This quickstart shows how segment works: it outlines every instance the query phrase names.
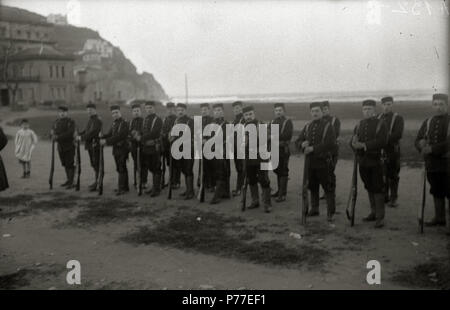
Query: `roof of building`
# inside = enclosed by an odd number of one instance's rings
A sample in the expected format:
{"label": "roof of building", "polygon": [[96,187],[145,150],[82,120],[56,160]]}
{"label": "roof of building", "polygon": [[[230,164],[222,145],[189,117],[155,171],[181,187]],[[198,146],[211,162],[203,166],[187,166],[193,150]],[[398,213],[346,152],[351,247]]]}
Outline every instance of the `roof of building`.
{"label": "roof of building", "polygon": [[52,26],[46,20],[44,16],[19,8],[0,5],[0,20],[4,21],[20,23],[29,24],[36,24],[41,25]]}
{"label": "roof of building", "polygon": [[38,47],[33,47],[25,49],[16,53],[9,58],[12,60],[18,60],[39,59],[62,60],[75,60],[74,56],[70,55],[63,54],[63,53],[50,46],[44,45]]}

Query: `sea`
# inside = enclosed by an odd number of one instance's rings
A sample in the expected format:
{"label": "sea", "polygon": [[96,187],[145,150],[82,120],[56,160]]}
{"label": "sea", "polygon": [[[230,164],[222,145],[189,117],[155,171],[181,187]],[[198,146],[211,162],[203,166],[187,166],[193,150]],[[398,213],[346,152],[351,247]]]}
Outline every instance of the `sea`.
{"label": "sea", "polygon": [[378,101],[383,97],[389,95],[394,97],[395,101],[422,101],[430,100],[434,92],[433,90],[398,90],[396,91],[366,91],[344,92],[325,92],[295,93],[267,94],[252,94],[230,95],[222,95],[194,96],[186,98],[185,96],[178,96],[170,98],[170,101],[177,103],[180,102],[186,102],[194,104],[205,103],[228,103],[236,101],[252,102],[253,104],[264,103],[270,103],[281,102],[285,103],[306,102],[329,100],[331,102],[360,102],[365,99],[374,99]]}

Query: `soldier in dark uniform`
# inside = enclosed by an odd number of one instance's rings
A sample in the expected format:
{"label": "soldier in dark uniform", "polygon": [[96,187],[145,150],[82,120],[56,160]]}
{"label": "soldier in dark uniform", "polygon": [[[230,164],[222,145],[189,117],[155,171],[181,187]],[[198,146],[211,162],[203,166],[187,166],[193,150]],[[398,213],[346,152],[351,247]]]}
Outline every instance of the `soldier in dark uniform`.
{"label": "soldier in dark uniform", "polygon": [[100,141],[101,145],[108,145],[113,147],[112,151],[116,166],[116,170],[118,173],[118,188],[116,191],[116,195],[122,195],[129,191],[129,185],[127,164],[129,149],[128,140],[129,130],[129,126],[126,120],[122,118],[119,105],[112,105],[110,108],[113,120],[112,126],[108,133],[103,136]]}
{"label": "soldier in dark uniform", "polygon": [[308,176],[309,189],[311,193],[311,209],[308,216],[319,216],[319,188],[321,185],[324,190],[327,204],[327,219],[330,223],[335,212],[335,196],[333,187],[332,170],[333,170],[332,155],[336,140],[334,129],[330,122],[323,117],[323,106],[321,102],[312,102],[310,106],[312,121],[306,124],[296,141],[297,147],[302,150],[306,155],[310,156]]}
{"label": "soldier in dark uniform", "polygon": [[[129,137],[130,143],[131,153],[133,160],[134,165],[133,166],[134,171],[142,171],[140,176],[143,189],[146,187],[148,172],[144,167],[144,160],[143,149],[141,141],[138,141],[139,137],[141,137],[143,132],[143,126],[144,120],[142,114],[141,107],[139,103],[133,103],[131,107],[132,109],[132,119],[129,126]],[[140,148],[140,156],[141,166],[138,170],[137,163],[137,157],[138,145]],[[134,184],[135,188],[138,184]]]}
{"label": "soldier in dark uniform", "polygon": [[[10,187],[9,186],[8,180],[6,172],[1,156],[0,157],[0,191],[3,191]],[[2,151],[7,144],[8,140],[1,127],[0,128],[0,151]]]}
{"label": "soldier in dark uniform", "polygon": [[170,133],[175,123],[177,117],[176,114],[176,108],[174,102],[168,102],[166,105],[167,112],[167,116],[164,118],[161,133],[162,151],[165,158],[167,167],[170,167],[170,160],[172,157],[172,179],[170,183],[172,184],[172,188],[175,189],[179,188],[180,184],[180,170],[178,169],[179,165],[176,164],[176,161],[171,154],[171,150]]}
{"label": "soldier in dark uniform", "polygon": [[384,121],[388,131],[387,138],[387,143],[384,150],[383,159],[385,167],[384,169],[385,173],[385,202],[387,202],[389,207],[397,207],[398,205],[397,201],[398,195],[399,176],[400,170],[400,140],[402,136],[404,128],[404,121],[402,116],[392,111],[394,100],[391,96],[381,98],[383,112],[377,116]]}
{"label": "soldier in dark uniform", "polygon": [[223,152],[223,158],[216,158],[212,160],[213,164],[214,177],[216,181],[214,196],[210,203],[215,204],[219,203],[223,199],[230,199],[230,175],[231,173],[230,168],[230,160],[226,158],[226,149],[227,139],[226,128],[227,122],[224,118],[224,108],[223,104],[219,103],[213,106],[214,119],[214,123],[218,125],[221,129],[223,137],[223,142],[222,146]]}
{"label": "soldier in dark uniform", "polygon": [[[259,130],[258,126],[260,123],[256,118],[253,106],[246,106],[243,110],[245,121],[246,132],[245,133],[245,159],[244,163],[246,171],[246,175],[250,189],[252,201],[251,205],[247,208],[252,209],[259,207],[259,195],[258,182],[262,189],[262,197],[265,213],[271,213],[271,205],[270,182],[268,175],[268,170],[261,170],[261,163],[263,160],[260,155],[260,145],[267,143],[269,141],[260,141],[258,131]],[[250,126],[255,126],[257,134],[256,137],[250,136],[248,130]],[[251,149],[252,143],[249,139],[257,139],[255,145],[256,149]],[[256,159],[251,159],[249,155],[253,153],[256,154]]]}
{"label": "soldier in dark uniform", "polygon": [[[210,192],[214,192],[215,183],[214,172],[214,165],[213,160],[204,158],[203,159],[204,168],[203,166],[203,172],[205,176],[205,185],[206,190]],[[213,123],[214,122],[214,118],[210,115],[210,105],[207,103],[204,103],[200,104],[200,110],[202,118],[202,131],[209,124]]]}
{"label": "soldier in dark uniform", "polygon": [[[335,196],[336,188],[336,180],[335,169],[337,165],[338,158],[339,144],[339,140],[340,130],[341,124],[339,118],[330,114],[330,105],[329,101],[324,101],[322,102],[323,110],[323,118],[328,121],[329,121],[333,128],[335,133],[336,138],[336,142],[332,152],[331,151],[332,157],[333,168],[332,171],[332,185]],[[322,198],[320,199],[325,199],[325,194]]]}
{"label": "soldier in dark uniform", "polygon": [[370,100],[364,100],[362,104],[363,116],[364,117],[354,129],[354,134],[351,140],[351,147],[356,151],[358,159],[360,176],[368,193],[369,197],[371,211],[369,215],[362,220],[364,221],[375,221],[375,228],[380,228],[384,226],[385,207],[384,200],[384,192],[385,188],[383,176],[383,169],[381,160],[382,150],[386,146],[387,128],[384,122],[376,117],[376,101]]}
{"label": "soldier in dark uniform", "polygon": [[444,226],[446,223],[445,209],[446,199],[450,201],[450,116],[448,112],[448,94],[434,94],[432,98],[432,105],[434,112],[433,116],[424,121],[418,133],[415,143],[416,148],[424,155],[427,178],[430,185],[430,192],[434,200],[435,215],[432,221],[425,223],[429,226]]}
{"label": "soldier in dark uniform", "polygon": [[75,174],[74,160],[75,154],[75,123],[72,119],[68,117],[68,108],[64,106],[60,106],[59,109],[58,118],[53,125],[52,132],[51,130],[52,139],[57,142],[58,146],[58,152],[62,166],[64,167],[66,173],[67,181],[60,185],[65,188],[69,189],[74,187],[73,183]]}
{"label": "soldier in dark uniform", "polygon": [[89,157],[91,166],[94,170],[95,175],[95,179],[93,183],[89,187],[89,191],[93,192],[97,190],[97,183],[99,171],[99,164],[100,150],[99,135],[102,129],[102,122],[97,114],[96,105],[92,103],[86,105],[87,112],[89,119],[86,126],[84,130],[78,133],[77,140],[83,140],[85,143],[85,148],[88,152]]}
{"label": "soldier in dark uniform", "polygon": [[153,176],[153,180],[152,189],[151,189],[145,193],[150,193],[151,197],[155,197],[160,194],[161,178],[162,171],[161,170],[161,132],[163,123],[161,118],[155,114],[155,104],[158,102],[152,101],[147,101],[145,104],[145,108],[147,115],[144,120],[143,131],[141,142],[143,146],[143,155],[144,169],[151,172]]}
{"label": "soldier in dark uniform", "polygon": [[[237,174],[236,185],[236,189],[232,191],[232,196],[240,196],[242,187],[244,184],[244,159],[237,159],[237,134],[235,134],[234,139],[235,143],[234,144],[234,163]],[[232,105],[234,117],[233,124],[235,126],[239,124],[244,125],[245,121],[243,114],[243,105],[241,101],[235,101]]]}
{"label": "soldier in dark uniform", "polygon": [[276,197],[275,200],[277,202],[281,202],[286,200],[288,178],[289,174],[289,168],[290,147],[289,147],[293,132],[293,125],[292,120],[286,118],[285,113],[285,107],[283,103],[276,103],[274,106],[274,110],[275,118],[272,122],[272,124],[279,124],[279,160],[278,167],[273,171],[277,176],[277,184],[278,188],[276,192],[271,197]]}
{"label": "soldier in dark uniform", "polygon": [[[182,158],[177,161],[179,168],[185,177],[186,191],[180,195],[187,200],[191,199],[195,196],[194,192],[193,183],[193,176],[194,154],[194,123],[193,119],[186,114],[187,107],[186,104],[178,103],[177,106],[177,118],[174,125],[183,124],[188,126],[190,133],[190,137],[191,153],[189,158]],[[172,142],[176,140],[181,137],[181,133],[180,136],[175,135],[171,136]],[[184,135],[188,135],[187,128],[185,128],[186,132]],[[179,150],[182,151],[182,148]]]}

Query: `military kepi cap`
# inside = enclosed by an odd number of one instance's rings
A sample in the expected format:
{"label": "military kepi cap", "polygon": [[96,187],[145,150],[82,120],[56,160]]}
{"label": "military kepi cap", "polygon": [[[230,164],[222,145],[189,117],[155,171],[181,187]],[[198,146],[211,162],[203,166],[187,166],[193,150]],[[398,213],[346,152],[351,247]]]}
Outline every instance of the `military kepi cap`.
{"label": "military kepi cap", "polygon": [[119,110],[120,110],[120,106],[116,104],[110,106],[110,111]]}
{"label": "military kepi cap", "polygon": [[222,103],[217,103],[213,105],[213,108],[222,108],[223,110],[224,106]]}
{"label": "military kepi cap", "polygon": [[166,104],[166,108],[171,108],[175,107],[175,104],[172,102],[167,102]]}
{"label": "military kepi cap", "polygon": [[139,103],[133,103],[131,106],[132,109],[139,108],[141,107]]}
{"label": "military kepi cap", "polygon": [[284,103],[275,103],[274,106],[274,108],[276,108],[280,107],[284,109],[285,109],[285,107]]}
{"label": "military kepi cap", "polygon": [[314,102],[310,103],[310,109],[315,108],[317,107],[322,108],[323,106],[322,102]]}
{"label": "military kepi cap", "polygon": [[325,107],[330,107],[330,104],[328,100],[326,100],[322,102],[322,106]]}
{"label": "military kepi cap", "polygon": [[58,105],[58,110],[63,111],[68,111],[68,107],[63,105],[59,106]]}
{"label": "military kepi cap", "polygon": [[93,103],[88,103],[86,106],[86,108],[89,108],[96,109],[96,105]]}
{"label": "military kepi cap", "polygon": [[243,106],[242,101],[236,101],[232,103],[232,107],[238,106],[242,106],[242,104]]}
{"label": "military kepi cap", "polygon": [[149,100],[151,101],[146,101],[145,104],[145,106],[155,106],[155,103],[157,102],[153,101]]}
{"label": "military kepi cap", "polygon": [[187,105],[183,103],[178,103],[177,106],[178,107],[182,108],[187,109]]}
{"label": "military kepi cap", "polygon": [[250,111],[254,111],[254,107],[252,106],[247,106],[243,108],[243,113],[250,112]]}
{"label": "military kepi cap", "polygon": [[362,103],[362,106],[374,106],[375,108],[376,104],[376,101],[371,99],[367,99],[366,101],[365,99]]}
{"label": "military kepi cap", "polygon": [[381,103],[391,102],[395,101],[394,100],[392,96],[386,96],[381,99]]}
{"label": "military kepi cap", "polygon": [[448,102],[448,95],[446,94],[441,93],[437,93],[433,95],[432,99],[435,100],[443,100],[447,102]]}
{"label": "military kepi cap", "polygon": [[209,108],[210,107],[209,103],[201,103],[200,106],[200,108],[206,108],[204,107]]}

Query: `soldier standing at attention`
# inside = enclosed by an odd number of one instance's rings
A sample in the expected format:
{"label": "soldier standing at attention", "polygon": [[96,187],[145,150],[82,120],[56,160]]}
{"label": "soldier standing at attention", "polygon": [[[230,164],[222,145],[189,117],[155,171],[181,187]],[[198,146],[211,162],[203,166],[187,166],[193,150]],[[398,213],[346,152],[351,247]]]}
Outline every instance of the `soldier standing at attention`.
{"label": "soldier standing at attention", "polygon": [[[244,184],[244,159],[237,159],[237,133],[235,133],[234,138],[234,161],[236,172],[237,172],[236,189],[232,191],[232,196],[240,196],[242,187]],[[235,101],[232,105],[234,117],[233,124],[235,126],[239,124],[244,125],[245,121],[243,114],[243,105],[241,101]]]}
{"label": "soldier standing at attention", "polygon": [[129,185],[127,164],[129,150],[128,141],[128,131],[129,133],[128,123],[122,117],[119,105],[112,105],[110,108],[113,120],[111,128],[107,134],[102,137],[100,141],[101,145],[106,145],[114,147],[112,151],[116,166],[116,170],[118,173],[118,187],[115,191],[117,196],[122,195],[129,191]]}
{"label": "soldier standing at attention", "polygon": [[[138,141],[139,137],[141,137],[143,132],[143,126],[144,120],[142,116],[141,106],[137,103],[133,103],[131,107],[132,109],[132,119],[129,126],[129,132],[130,136],[129,136],[131,151],[132,156],[134,165],[133,164],[134,172],[141,171],[140,179],[141,177],[142,188],[146,188],[147,178],[148,173],[147,169],[143,169],[144,163],[143,165],[144,160],[142,144],[141,141]],[[140,156],[141,166],[138,170],[137,163],[137,156],[138,146],[140,146]],[[137,183],[133,185],[137,188]]]}
{"label": "soldier standing at attention", "polygon": [[324,190],[327,204],[327,219],[330,223],[335,212],[335,198],[333,186],[332,173],[333,166],[332,159],[332,154],[336,141],[334,130],[329,121],[323,118],[323,106],[321,102],[314,102],[310,104],[310,110],[312,121],[306,124],[302,130],[296,142],[297,147],[303,150],[304,154],[310,156],[309,165],[308,178],[309,189],[311,193],[311,209],[307,216],[319,216],[319,188],[320,184]]}
{"label": "soldier standing at attention", "polygon": [[95,180],[89,187],[89,191],[93,192],[97,190],[97,183],[99,171],[99,164],[100,150],[99,135],[102,129],[102,122],[97,114],[96,105],[92,103],[88,103],[86,107],[89,118],[86,127],[77,137],[78,140],[83,140],[85,143],[85,151],[87,149],[90,160],[91,167],[94,169],[95,176]]}
{"label": "soldier standing at attention", "polygon": [[65,106],[59,106],[58,119],[54,123],[51,131],[52,139],[57,142],[58,146],[58,152],[62,166],[64,167],[67,179],[61,186],[69,189],[73,188],[73,184],[75,173],[74,161],[75,155],[75,121],[68,117],[68,108]]}
{"label": "soldier standing at attention", "polygon": [[160,141],[162,127],[163,123],[161,118],[155,114],[155,104],[158,102],[152,101],[147,101],[145,104],[145,108],[147,115],[144,120],[142,137],[140,139],[143,146],[143,154],[144,170],[152,172],[153,180],[152,188],[146,192],[150,194],[151,197],[155,197],[160,194],[161,186],[161,139]]}
{"label": "soldier standing at attention", "polygon": [[400,140],[402,136],[404,128],[404,122],[403,117],[398,114],[393,112],[393,108],[394,100],[392,96],[382,97],[381,101],[382,113],[378,115],[380,119],[384,121],[387,128],[387,143],[384,150],[385,178],[385,202],[387,202],[389,207],[397,207],[398,205],[397,201],[398,195],[399,176],[400,170]]}
{"label": "soldier standing at attention", "polygon": [[432,221],[425,223],[429,226],[444,226],[446,222],[445,208],[446,198],[450,204],[450,116],[448,112],[448,94],[434,94],[432,98],[432,107],[435,115],[424,121],[418,133],[415,143],[416,148],[424,155],[427,178],[430,185],[430,192],[434,200],[435,215]]}
{"label": "soldier standing at attention", "polygon": [[[190,130],[190,135],[191,151],[190,158],[181,158],[177,163],[180,167],[181,172],[183,173],[185,177],[186,191],[180,195],[186,200],[194,198],[193,177],[194,153],[194,123],[193,119],[186,114],[187,105],[182,103],[177,103],[177,118],[174,125],[180,124],[184,124],[188,126]],[[175,140],[179,137],[177,136],[171,136],[173,142]]]}
{"label": "soldier standing at attention", "polygon": [[178,169],[178,165],[176,165],[176,161],[171,154],[171,150],[170,133],[175,123],[177,117],[176,114],[176,108],[174,102],[168,102],[166,105],[167,112],[167,116],[164,118],[161,133],[162,149],[163,155],[165,158],[167,167],[170,167],[170,162],[171,158],[173,163],[172,168],[173,172],[172,173],[172,179],[170,183],[172,184],[172,188],[175,189],[179,188],[180,184],[180,170]]}
{"label": "soldier standing at attention", "polygon": [[[336,180],[335,169],[337,165],[338,158],[339,144],[339,140],[340,130],[341,124],[339,118],[330,114],[330,105],[329,101],[324,101],[322,102],[323,110],[323,118],[328,121],[329,121],[334,130],[336,138],[336,142],[332,152],[331,151],[332,159],[332,187],[334,192],[334,196],[335,196],[336,190]],[[320,199],[325,199],[325,194],[322,198]]]}
{"label": "soldier standing at attention", "polygon": [[211,161],[213,161],[214,177],[216,181],[216,185],[215,189],[214,196],[210,203],[215,204],[219,203],[223,198],[228,199],[230,198],[230,160],[226,158],[226,143],[227,145],[226,126],[227,122],[224,118],[224,109],[223,104],[219,103],[213,106],[214,120],[215,124],[219,126],[223,136],[223,158],[216,158]]}
{"label": "soldier standing at attention", "polygon": [[[248,209],[259,208],[259,197],[258,182],[261,186],[262,190],[262,198],[264,206],[264,210],[267,214],[271,212],[271,205],[270,182],[267,170],[262,170],[260,166],[262,161],[259,150],[261,145],[267,143],[267,141],[259,141],[258,126],[260,123],[256,118],[253,106],[246,106],[243,110],[245,121],[245,127],[254,126],[256,127],[256,137],[249,135],[249,132],[245,131],[245,160],[246,178],[248,178],[248,182],[251,194],[252,202]],[[249,148],[255,143],[249,141],[251,139],[257,139],[257,143],[255,145],[256,149]],[[249,154],[256,154],[256,159],[251,159]]]}
{"label": "soldier standing at attention", "polygon": [[[215,181],[214,172],[214,165],[213,160],[209,159],[205,159],[203,155],[203,166],[204,164],[203,170],[205,182],[205,189],[210,192],[214,192]],[[203,103],[199,105],[202,118],[202,132],[207,125],[214,122],[214,118],[209,114],[211,113],[210,109],[210,105],[207,103]],[[202,141],[202,146],[204,143]]]}
{"label": "soldier standing at attention", "polygon": [[375,221],[375,228],[380,228],[384,226],[385,207],[384,200],[384,192],[385,188],[383,176],[381,157],[382,149],[386,147],[387,128],[384,122],[376,117],[376,101],[368,99],[363,101],[362,106],[363,119],[359,123],[354,130],[354,134],[351,140],[351,146],[356,152],[358,159],[360,176],[368,193],[369,197],[371,211],[369,215],[362,220],[364,221]]}
{"label": "soldier standing at attention", "polygon": [[279,162],[278,167],[273,171],[277,176],[277,182],[278,190],[271,197],[276,197],[275,200],[277,202],[281,202],[286,200],[288,178],[289,174],[289,165],[290,149],[289,145],[292,138],[293,132],[293,125],[292,121],[285,116],[285,105],[282,103],[276,103],[274,106],[274,110],[275,118],[272,122],[272,124],[279,124]]}

